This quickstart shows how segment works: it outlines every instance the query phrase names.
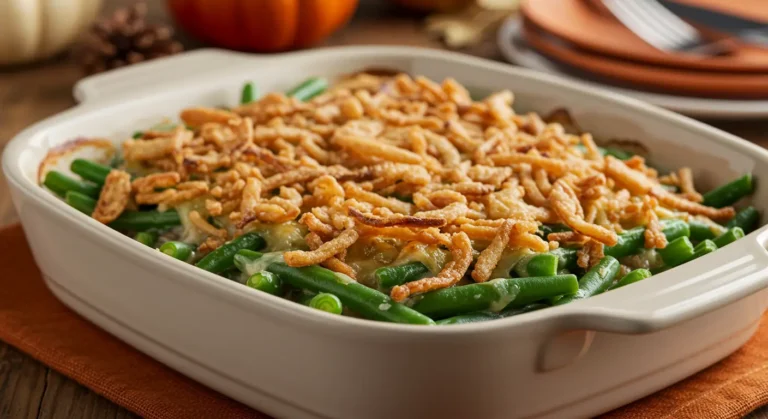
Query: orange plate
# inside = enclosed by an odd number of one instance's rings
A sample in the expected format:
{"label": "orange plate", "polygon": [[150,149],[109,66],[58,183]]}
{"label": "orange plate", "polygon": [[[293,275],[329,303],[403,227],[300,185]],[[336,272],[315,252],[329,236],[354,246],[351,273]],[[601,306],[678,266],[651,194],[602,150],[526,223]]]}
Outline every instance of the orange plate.
{"label": "orange plate", "polygon": [[[522,12],[527,21],[545,31],[581,48],[596,53],[658,65],[690,69],[737,72],[768,72],[768,49],[735,42],[733,53],[725,57],[705,56],[660,51],[647,44],[632,33],[600,6],[597,0],[528,0],[523,3]],[[710,0],[677,0],[684,3],[704,6],[719,10],[742,15],[768,23],[768,9],[764,0],[740,0],[736,1]]]}
{"label": "orange plate", "polygon": [[768,97],[768,74],[725,73],[655,67],[594,54],[569,45],[562,41],[543,32],[533,25],[526,24],[524,28],[525,40],[534,49],[558,61],[603,77],[612,81],[628,83],[650,90],[704,97],[749,98],[754,99]]}

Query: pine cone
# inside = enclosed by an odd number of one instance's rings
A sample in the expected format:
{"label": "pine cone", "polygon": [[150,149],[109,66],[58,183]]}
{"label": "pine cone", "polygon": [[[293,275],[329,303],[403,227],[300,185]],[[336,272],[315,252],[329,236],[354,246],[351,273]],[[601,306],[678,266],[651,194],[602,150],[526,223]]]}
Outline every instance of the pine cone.
{"label": "pine cone", "polygon": [[145,20],[147,9],[146,3],[140,1],[129,8],[116,10],[111,16],[97,20],[86,35],[84,40],[76,50],[75,57],[86,74],[92,74],[164,56],[175,54],[183,50],[183,46],[173,39],[173,29],[166,25],[148,25]]}

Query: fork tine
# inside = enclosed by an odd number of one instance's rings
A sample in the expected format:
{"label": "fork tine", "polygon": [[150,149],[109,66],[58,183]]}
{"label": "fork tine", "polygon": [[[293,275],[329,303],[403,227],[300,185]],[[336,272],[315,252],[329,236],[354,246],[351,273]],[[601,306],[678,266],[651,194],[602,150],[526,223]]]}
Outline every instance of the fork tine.
{"label": "fork tine", "polygon": [[677,39],[687,43],[700,40],[698,31],[655,0],[637,0],[629,3],[634,3],[638,8],[644,9],[647,14],[660,25],[677,34]]}
{"label": "fork tine", "polygon": [[668,49],[670,43],[665,35],[665,31],[659,29],[653,26],[643,17],[643,13],[638,13],[637,11],[627,7],[628,2],[625,0],[604,0],[603,2],[618,19],[634,33],[648,43],[659,49]]}
{"label": "fork tine", "polygon": [[636,19],[641,20],[648,26],[649,30],[658,35],[660,39],[663,39],[663,43],[666,49],[674,48],[680,41],[681,35],[675,31],[668,25],[657,19],[641,1],[625,1],[627,0],[621,2],[625,11]]}
{"label": "fork tine", "polygon": [[603,0],[604,4],[620,21],[638,36],[648,43],[659,49],[666,50],[675,50],[686,49],[700,44],[702,40],[697,30],[681,19],[655,0]]}

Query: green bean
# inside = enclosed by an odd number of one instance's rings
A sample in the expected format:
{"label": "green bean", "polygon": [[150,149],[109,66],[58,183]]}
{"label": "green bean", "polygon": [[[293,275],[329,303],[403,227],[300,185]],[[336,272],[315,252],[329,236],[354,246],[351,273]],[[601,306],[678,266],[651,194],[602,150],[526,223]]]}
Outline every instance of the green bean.
{"label": "green bean", "polygon": [[193,254],[194,250],[194,246],[183,242],[175,241],[168,241],[160,246],[159,249],[161,252],[174,258],[183,261],[188,261]]}
{"label": "green bean", "polygon": [[263,253],[255,251],[248,249],[240,249],[235,255],[233,259],[234,266],[243,273],[247,273],[247,266],[249,263],[262,257]]}
{"label": "green bean", "polygon": [[658,252],[667,266],[672,267],[677,266],[689,260],[693,255],[694,247],[688,237],[680,237],[668,243],[666,247],[658,250]]}
{"label": "green bean", "polygon": [[609,290],[617,289],[618,288],[634,283],[652,276],[651,270],[641,268],[640,269],[636,269],[628,273],[618,281],[609,288]]}
{"label": "green bean", "polygon": [[[164,229],[182,224],[180,218],[176,211],[167,211],[163,212],[153,211],[124,211],[117,219],[108,224],[109,226],[117,230],[127,230],[140,231],[154,229]],[[92,198],[77,192],[70,191],[65,194],[65,201],[71,206],[90,217],[95,209],[97,201]]]}
{"label": "green bean", "polygon": [[586,273],[579,281],[579,286],[578,291],[574,294],[565,296],[554,302],[554,305],[561,305],[569,303],[573,301],[590,297],[603,292],[610,286],[620,267],[620,263],[614,257],[606,256]]}
{"label": "green bean", "polygon": [[143,137],[144,133],[143,131],[136,131],[132,134],[132,138],[134,139],[138,139],[142,137]]}
{"label": "green bean", "polygon": [[71,164],[70,169],[84,179],[91,181],[99,185],[103,185],[107,176],[111,172],[112,168],[89,160],[81,159],[75,159]]}
{"label": "green bean", "polygon": [[397,285],[401,285],[407,282],[415,281],[424,277],[430,272],[426,266],[420,262],[412,262],[397,266],[383,267],[376,270],[374,274],[380,288],[383,289],[389,289]]}
{"label": "green bean", "polygon": [[498,278],[486,282],[452,287],[432,291],[413,298],[412,309],[436,319],[478,311],[488,310],[494,312],[500,311],[513,301],[518,296],[520,289],[517,283],[517,278]]}
{"label": "green bean", "polygon": [[249,83],[245,83],[242,89],[240,103],[243,104],[247,104],[254,101],[255,97],[254,90],[254,86],[252,82],[247,82]]}
{"label": "green bean", "polygon": [[173,210],[169,210],[164,212],[158,212],[159,211],[125,211],[115,220],[108,225],[117,230],[127,230],[140,231],[152,229],[158,229],[162,230],[171,227],[180,225],[181,221],[177,212]]}
{"label": "green bean", "polygon": [[158,237],[157,233],[149,231],[140,231],[134,236],[135,240],[145,245],[150,247],[154,247]]}
{"label": "green bean", "polygon": [[463,324],[487,321],[493,320],[501,318],[499,314],[488,312],[480,311],[451,317],[440,320],[435,323],[438,325],[446,325]]}
{"label": "green bean", "polygon": [[726,225],[727,228],[741,227],[745,234],[748,234],[754,230],[759,220],[760,216],[757,210],[753,207],[749,206],[738,212]]}
{"label": "green bean", "polygon": [[313,78],[308,79],[297,86],[288,91],[287,96],[293,97],[301,101],[306,101],[320,94],[326,90],[328,86],[328,84],[326,80],[322,78]]}
{"label": "green bean", "polygon": [[579,282],[575,275],[556,275],[552,276],[544,276],[534,277],[516,278],[515,283],[520,289],[518,295],[510,305],[512,307],[521,307],[541,300],[545,300],[563,295],[568,295],[575,294],[579,289]]}
{"label": "green bean", "polygon": [[[645,227],[636,227],[625,231],[618,235],[618,241],[616,245],[605,248],[604,253],[609,256],[619,258],[636,253],[644,247],[644,237]],[[662,230],[669,242],[681,237],[686,237],[690,235],[690,230],[688,224],[681,220],[665,220],[661,222]]]}
{"label": "green bean", "polygon": [[717,247],[720,248],[725,246],[739,239],[744,237],[745,233],[740,227],[735,227],[728,230],[716,238],[712,240]]}
{"label": "green bean", "polygon": [[719,208],[725,207],[733,204],[742,198],[752,193],[753,189],[752,175],[748,173],[728,183],[708,192],[703,195],[703,205]]}
{"label": "green bean", "polygon": [[88,196],[78,192],[73,191],[69,191],[65,193],[65,202],[74,208],[90,217],[95,209],[96,205],[96,200]]}
{"label": "green bean", "polygon": [[264,239],[255,232],[244,234],[219,247],[215,250],[207,254],[206,256],[196,263],[196,266],[207,271],[215,273],[219,273],[231,268],[234,266],[234,259],[239,250],[243,249],[256,250],[263,248],[266,244]]}
{"label": "green bean", "polygon": [[692,240],[699,241],[709,239],[713,239],[727,231],[724,227],[714,223],[707,223],[696,220],[692,220],[688,222],[690,231],[690,237]]}
{"label": "green bean", "polygon": [[695,246],[692,256],[688,261],[692,260],[713,252],[717,250],[717,245],[711,240],[705,240]]}
{"label": "green bean", "polygon": [[538,254],[528,255],[522,258],[514,267],[514,271],[521,277],[544,277],[556,275],[559,262],[558,256],[550,253],[542,253]]}
{"label": "green bean", "polygon": [[282,295],[283,290],[282,287],[282,283],[276,274],[266,271],[265,271],[255,273],[248,278],[246,282],[246,285],[252,288],[277,296]]}
{"label": "green bean", "polygon": [[577,249],[565,248],[559,248],[549,252],[549,254],[554,255],[558,258],[558,271],[563,270],[567,270],[574,271],[578,269],[577,261],[578,259]]}
{"label": "green bean", "polygon": [[333,314],[341,314],[343,309],[342,301],[336,296],[330,293],[320,292],[310,299],[307,305],[312,308],[327,312]]}
{"label": "green bean", "polygon": [[402,304],[393,301],[387,295],[327,269],[317,266],[311,266],[298,268],[290,267],[283,263],[275,262],[266,267],[266,270],[278,275],[282,282],[298,288],[305,289],[316,292],[326,292],[336,295],[346,307],[369,319],[400,323],[433,325],[434,321],[428,317]]}
{"label": "green bean", "polygon": [[521,307],[509,307],[504,310],[500,313],[502,317],[508,317],[526,313],[534,311],[541,309],[550,307],[550,304],[538,303],[529,304]]}
{"label": "green bean", "polygon": [[66,193],[70,191],[76,192],[93,198],[98,198],[100,193],[100,187],[91,183],[78,180],[57,171],[51,171],[46,174],[43,185],[61,197],[65,197]]}

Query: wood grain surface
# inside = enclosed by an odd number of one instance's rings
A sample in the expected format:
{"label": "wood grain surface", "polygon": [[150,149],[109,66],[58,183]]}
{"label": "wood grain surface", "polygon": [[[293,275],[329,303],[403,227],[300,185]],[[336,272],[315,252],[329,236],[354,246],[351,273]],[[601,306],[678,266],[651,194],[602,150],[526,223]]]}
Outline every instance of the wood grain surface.
{"label": "wood grain surface", "polygon": [[[41,418],[132,418],[133,414],[103,398],[0,341],[0,418],[26,419]],[[65,54],[42,63],[0,70],[0,152],[8,140],[30,124],[76,105],[71,94],[73,84],[82,76],[68,56]],[[350,24],[325,43],[329,45],[374,44],[408,45],[441,48],[440,42],[427,37],[422,29],[422,16],[411,14],[395,7],[385,0],[362,0],[359,10]],[[727,122],[705,121],[768,148],[768,121],[731,121]],[[0,171],[0,226],[18,221],[2,173]],[[462,52],[492,59],[501,59],[491,36],[487,41]],[[149,20],[153,22],[170,22],[162,1],[150,1]],[[132,0],[105,0],[104,14],[116,8],[131,4]],[[749,419],[768,419],[768,408],[763,407],[750,414]],[[181,40],[189,49],[199,47],[199,43],[180,34]]]}

